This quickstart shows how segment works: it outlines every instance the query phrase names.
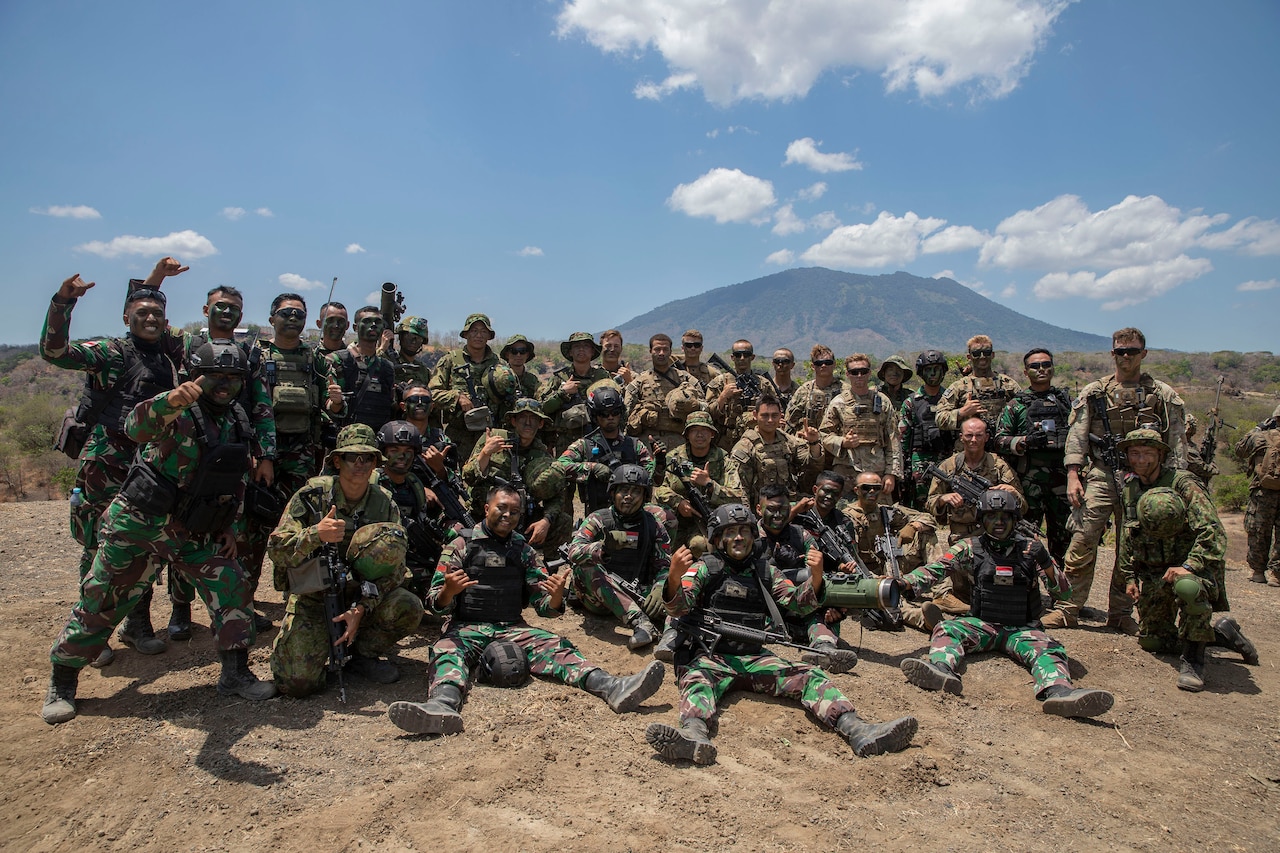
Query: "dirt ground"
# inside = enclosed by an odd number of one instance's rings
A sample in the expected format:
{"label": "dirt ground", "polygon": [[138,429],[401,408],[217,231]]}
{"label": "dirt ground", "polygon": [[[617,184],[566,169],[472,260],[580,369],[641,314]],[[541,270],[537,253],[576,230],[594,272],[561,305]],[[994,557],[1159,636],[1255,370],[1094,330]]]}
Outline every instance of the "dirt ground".
{"label": "dirt ground", "polygon": [[[715,766],[671,766],[656,758],[642,737],[650,721],[675,722],[677,695],[673,676],[638,713],[616,716],[598,699],[562,684],[539,681],[515,692],[477,685],[465,707],[466,732],[445,739],[405,735],[384,715],[390,701],[424,697],[428,650],[439,629],[429,625],[400,645],[401,682],[385,687],[350,678],[344,707],[333,689],[305,700],[279,699],[259,704],[216,696],[216,653],[207,630],[153,658],[118,647],[116,664],[81,675],[78,719],[54,728],[37,717],[50,673],[47,652],[76,597],[76,548],[66,531],[66,502],[0,504],[0,594],[4,599],[0,755],[4,768],[0,846],[7,850],[656,850],[999,850],[1280,850],[1280,640],[1280,590],[1246,582],[1240,516],[1226,518],[1233,548],[1228,579],[1234,614],[1260,649],[1262,665],[1248,668],[1226,650],[1212,650],[1205,693],[1189,694],[1175,689],[1176,661],[1143,653],[1133,640],[1092,626],[1058,632],[1072,656],[1078,683],[1114,691],[1116,707],[1098,721],[1075,721],[1042,715],[1026,671],[1006,658],[979,656],[966,670],[963,697],[925,693],[906,683],[897,664],[927,648],[925,635],[845,632],[862,657],[853,673],[833,676],[869,720],[915,714],[921,723],[914,747],[898,754],[857,760],[843,741],[789,702],[735,693],[723,710]],[[645,662],[605,623],[570,612],[558,620],[536,620],[570,636],[589,657],[615,672],[632,672]],[[264,676],[273,630],[252,653],[252,665]],[[278,622],[284,605],[267,590],[263,609]],[[167,622],[168,603],[157,596],[156,624]]]}

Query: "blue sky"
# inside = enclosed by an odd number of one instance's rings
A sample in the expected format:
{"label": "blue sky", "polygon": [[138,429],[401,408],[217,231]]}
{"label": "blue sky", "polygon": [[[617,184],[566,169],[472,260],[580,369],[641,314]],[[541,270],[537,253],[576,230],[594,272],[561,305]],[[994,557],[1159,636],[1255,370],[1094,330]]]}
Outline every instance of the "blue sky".
{"label": "blue sky", "polygon": [[509,0],[505,2],[38,3],[0,3],[0,252],[8,313],[0,343],[36,341],[49,295],[72,272],[99,283],[74,316],[75,335],[118,334],[123,283],[169,253],[193,268],[171,285],[170,320],[194,321],[209,287],[231,283],[247,293],[246,320],[264,323],[274,294],[301,289],[315,312],[336,275],[336,299],[358,307],[386,280],[402,285],[410,312],[428,317],[433,332],[456,330],[471,311],[489,312],[500,336],[554,337],[613,326],[666,301],[798,266],[950,276],[1015,310],[1055,324],[1101,334],[1129,324],[1144,328],[1151,345],[1191,350],[1276,349],[1280,305],[1280,4],[1259,0],[1214,4],[1176,0],[743,0]]}

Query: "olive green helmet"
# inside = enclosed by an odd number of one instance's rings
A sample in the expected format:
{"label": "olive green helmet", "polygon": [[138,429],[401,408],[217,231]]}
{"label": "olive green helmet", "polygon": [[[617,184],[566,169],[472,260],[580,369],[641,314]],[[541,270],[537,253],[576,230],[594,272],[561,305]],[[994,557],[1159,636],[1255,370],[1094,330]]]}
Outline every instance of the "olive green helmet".
{"label": "olive green helmet", "polygon": [[378,522],[360,527],[353,535],[347,550],[348,565],[364,580],[378,580],[404,567],[408,547],[406,533],[400,525],[389,522]]}
{"label": "olive green helmet", "polygon": [[1185,522],[1187,508],[1185,502],[1173,489],[1166,487],[1155,487],[1144,493],[1139,499],[1137,505],[1137,513],[1142,532],[1158,538],[1172,537],[1181,530]]}

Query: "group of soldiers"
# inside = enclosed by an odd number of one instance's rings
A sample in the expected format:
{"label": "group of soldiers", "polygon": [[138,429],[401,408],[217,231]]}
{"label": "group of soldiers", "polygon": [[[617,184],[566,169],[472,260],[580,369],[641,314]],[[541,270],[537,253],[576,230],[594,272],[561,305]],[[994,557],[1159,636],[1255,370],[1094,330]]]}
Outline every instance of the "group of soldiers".
{"label": "group of soldiers", "polygon": [[[191,637],[191,601],[198,592],[208,611],[222,661],[218,692],[255,700],[312,694],[350,674],[385,685],[401,678],[393,651],[425,618],[444,621],[431,655],[425,702],[393,702],[389,719],[410,733],[445,734],[462,731],[461,707],[474,675],[507,687],[539,674],[582,688],[623,714],[652,696],[673,664],[681,696],[677,725],[651,724],[646,739],[669,760],[713,761],[716,707],[727,690],[748,689],[796,699],[864,756],[905,749],[917,731],[914,717],[867,723],[831,678],[856,666],[858,654],[839,638],[842,624],[856,616],[869,628],[922,630],[931,636],[928,655],[901,664],[906,680],[922,688],[961,693],[959,665],[966,652],[1002,650],[1030,667],[1044,712],[1071,717],[1095,717],[1112,707],[1111,693],[1070,683],[1064,647],[1044,629],[1075,627],[1090,592],[1100,540],[1110,522],[1116,528],[1117,560],[1108,595],[1107,624],[1154,653],[1180,654],[1179,689],[1203,690],[1206,645],[1224,645],[1257,664],[1257,652],[1225,609],[1225,536],[1203,483],[1189,471],[1183,402],[1172,388],[1141,371],[1146,339],[1133,327],[1113,335],[1114,374],[1087,386],[1074,400],[1054,384],[1053,353],[1036,347],[1022,358],[1028,388],[994,370],[991,338],[971,337],[963,377],[944,389],[949,363],[937,349],[880,363],[873,386],[870,356],[848,355],[838,380],[832,349],[816,344],[809,355],[813,378],[797,384],[791,350],[773,351],[773,374],[755,369],[752,342],[734,341],[730,362],[704,363],[702,335],[650,338],[650,368],[640,373],[622,361],[622,334],[574,332],[559,347],[568,365],[539,380],[532,341],[514,334],[495,352],[495,331],[484,313],[466,317],[459,346],[434,363],[425,355],[426,319],[385,317],[386,304],[356,310],[352,343],[346,306],[330,301],[319,309],[320,344],[303,340],[308,308],[301,294],[281,293],[271,304],[272,339],[249,344],[234,340],[244,301],[235,288],[214,287],[207,299],[208,331],[194,336],[167,328],[163,283],[188,269],[166,257],[126,292],[124,338],[71,343],[70,312],[94,285],[71,276],[52,298],[40,347],[44,359],[86,373],[85,394],[64,425],[62,448],[78,459],[71,532],[82,546],[80,599],[51,652],[52,676],[41,716],[51,724],[74,718],[79,670],[111,663],[110,636],[148,655],[166,651],[150,620],[152,589],[163,571],[172,605],[169,639]],[[569,604],[625,627],[629,649],[655,657],[631,676],[610,675],[563,637],[524,622],[524,607],[555,617]],[[271,680],[260,680],[247,665],[249,647],[273,624],[253,609],[265,556],[287,607],[270,655]],[[1275,495],[1265,423],[1258,432],[1258,491]]]}

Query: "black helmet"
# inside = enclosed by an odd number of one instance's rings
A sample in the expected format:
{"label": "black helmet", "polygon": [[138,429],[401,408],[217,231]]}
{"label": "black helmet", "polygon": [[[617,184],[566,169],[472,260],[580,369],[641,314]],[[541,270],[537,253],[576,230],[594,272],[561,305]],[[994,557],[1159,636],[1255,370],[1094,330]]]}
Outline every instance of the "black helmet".
{"label": "black helmet", "polygon": [[722,505],[713,512],[708,524],[708,538],[714,544],[719,533],[728,526],[743,524],[756,525],[757,520],[753,514],[745,505],[736,503]]}
{"label": "black helmet", "polygon": [[987,489],[979,499],[977,506],[977,513],[980,519],[986,512],[1011,512],[1016,522],[1020,517],[1019,503],[1017,496],[1007,491],[998,489]]}
{"label": "black helmet", "polygon": [[188,357],[189,373],[193,380],[209,372],[237,372],[243,377],[248,374],[245,356],[239,345],[225,341],[208,341],[196,348]]}
{"label": "black helmet", "polygon": [[947,363],[945,356],[942,352],[935,350],[928,350],[921,353],[918,357],[915,364],[916,373],[919,374],[924,367],[934,365],[940,365],[946,367]]}
{"label": "black helmet", "polygon": [[490,643],[482,653],[480,665],[482,678],[497,687],[521,687],[530,680],[530,668],[528,660],[522,648],[514,642],[498,640]]}
{"label": "black helmet", "polygon": [[611,382],[601,382],[595,387],[588,390],[586,404],[589,413],[593,418],[615,414],[625,415],[625,405],[621,394],[615,384]]}
{"label": "black helmet", "polygon": [[633,464],[621,464],[613,472],[608,485],[608,492],[610,496],[616,487],[624,485],[637,485],[649,489],[653,483],[649,472],[641,466]]}
{"label": "black helmet", "polygon": [[416,427],[407,421],[401,420],[396,420],[385,423],[378,432],[377,439],[379,449],[385,451],[388,446],[403,445],[411,446],[416,453],[422,453],[422,436]]}

